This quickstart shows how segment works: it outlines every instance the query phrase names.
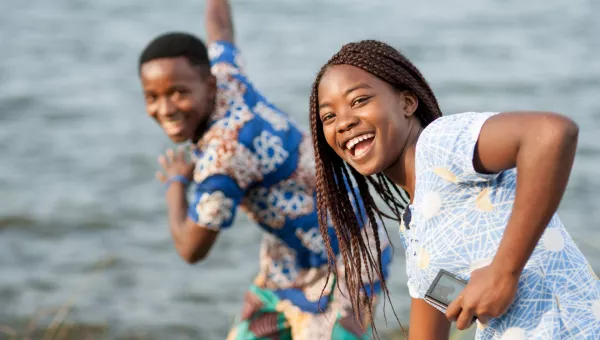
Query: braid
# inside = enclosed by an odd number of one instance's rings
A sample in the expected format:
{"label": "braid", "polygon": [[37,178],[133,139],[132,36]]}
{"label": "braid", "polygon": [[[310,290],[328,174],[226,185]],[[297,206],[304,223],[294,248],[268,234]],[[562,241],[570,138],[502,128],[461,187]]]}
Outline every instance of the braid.
{"label": "braid", "polygon": [[[325,70],[334,65],[351,65],[370,73],[390,84],[397,89],[410,91],[418,98],[419,104],[415,113],[423,127],[442,115],[436,98],[431,88],[418,69],[401,53],[387,44],[372,39],[344,45],[319,71],[314,82],[310,99],[310,116],[316,164],[317,194],[317,201],[320,230],[326,245],[329,262],[329,273],[333,272],[337,275],[336,255],[331,247],[328,220],[329,215],[339,246],[339,251],[343,261],[348,291],[355,315],[358,319],[360,310],[366,310],[369,314],[371,324],[377,334],[373,320],[372,301],[362,301],[359,295],[361,291],[372,300],[374,277],[379,279],[383,292],[391,303],[388,290],[383,273],[380,239],[377,227],[384,217],[399,221],[409,201],[407,194],[382,173],[371,176],[363,176],[353,168],[348,169],[346,164],[329,146],[324,136],[318,108],[318,87]],[[392,212],[392,216],[387,215],[379,209],[370,193],[370,187],[378,194]],[[371,229],[378,253],[374,256],[369,245],[371,241],[367,232],[361,226]],[[360,220],[348,218],[354,211],[351,200],[355,202]],[[357,185],[358,193],[347,188],[353,177]],[[364,209],[364,214],[360,207],[360,200]],[[367,283],[371,291],[367,291]]]}

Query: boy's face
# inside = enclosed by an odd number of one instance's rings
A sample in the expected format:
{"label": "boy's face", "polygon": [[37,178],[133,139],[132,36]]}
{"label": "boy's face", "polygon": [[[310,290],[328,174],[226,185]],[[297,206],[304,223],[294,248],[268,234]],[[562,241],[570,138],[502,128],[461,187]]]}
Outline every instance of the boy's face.
{"label": "boy's face", "polygon": [[212,111],[216,90],[215,78],[209,72],[205,72],[194,66],[184,57],[176,57],[174,58],[164,58],[151,60],[141,65],[140,72],[141,83],[143,88],[147,112],[161,127],[173,142],[179,143],[194,139],[197,129],[208,120]]}

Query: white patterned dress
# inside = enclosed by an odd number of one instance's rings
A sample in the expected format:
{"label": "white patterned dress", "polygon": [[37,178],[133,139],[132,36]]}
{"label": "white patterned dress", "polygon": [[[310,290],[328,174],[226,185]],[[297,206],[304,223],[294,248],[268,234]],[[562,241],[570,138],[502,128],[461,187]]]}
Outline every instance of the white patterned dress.
{"label": "white patterned dress", "polygon": [[[401,223],[400,232],[406,251],[409,294],[414,298],[422,298],[440,269],[445,269],[468,281],[471,271],[489,264],[497,250],[512,210],[516,185],[516,168],[496,174],[480,174],[475,171],[472,162],[474,150],[482,125],[493,113],[474,113],[470,112],[442,117],[433,122],[422,133],[416,146],[416,185],[414,203],[409,207],[410,219]],[[491,321],[486,327],[478,323],[477,339],[600,339],[600,282],[591,267],[566,230],[558,216],[554,215],[523,271],[515,301],[504,315]]]}

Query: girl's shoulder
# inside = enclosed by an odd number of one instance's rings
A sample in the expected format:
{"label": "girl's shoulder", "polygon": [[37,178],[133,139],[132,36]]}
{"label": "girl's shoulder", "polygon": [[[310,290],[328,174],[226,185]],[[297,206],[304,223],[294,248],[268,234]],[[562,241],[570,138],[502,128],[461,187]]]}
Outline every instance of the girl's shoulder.
{"label": "girl's shoulder", "polygon": [[416,171],[421,172],[431,170],[444,173],[449,177],[455,178],[456,182],[475,180],[490,180],[490,176],[479,174],[473,169],[473,158],[475,149],[481,129],[486,120],[497,113],[493,112],[465,112],[441,117],[429,124],[422,132],[417,142],[416,151]]}
{"label": "girl's shoulder", "polygon": [[[440,134],[447,136],[451,136],[459,134],[463,131],[471,129],[484,122],[490,117],[498,113],[496,112],[462,112],[464,113],[459,113],[443,116],[436,119],[425,128],[422,133],[422,136],[434,136]],[[478,134],[479,130],[476,131]]]}

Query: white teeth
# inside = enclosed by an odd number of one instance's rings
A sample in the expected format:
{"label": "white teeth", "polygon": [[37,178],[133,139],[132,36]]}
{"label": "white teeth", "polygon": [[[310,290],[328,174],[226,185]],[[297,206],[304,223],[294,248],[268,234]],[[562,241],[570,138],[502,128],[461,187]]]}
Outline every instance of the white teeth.
{"label": "white teeth", "polygon": [[167,123],[175,123],[179,122],[183,120],[183,116],[179,115],[171,117],[165,119],[164,121]]}
{"label": "white teeth", "polygon": [[163,121],[162,125],[165,129],[170,130],[178,130],[182,127],[183,123],[183,120],[181,119],[177,120],[173,120]]}
{"label": "white teeth", "polygon": [[346,143],[346,147],[349,151],[350,150],[357,144],[362,141],[367,139],[372,138],[376,135],[372,133],[366,133],[368,134],[361,135],[354,138],[353,138]]}

